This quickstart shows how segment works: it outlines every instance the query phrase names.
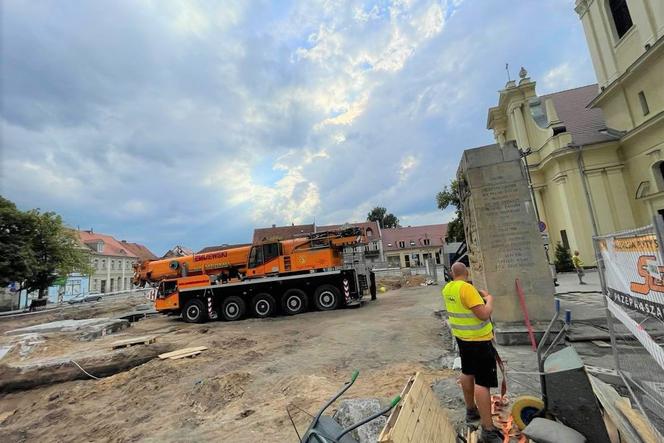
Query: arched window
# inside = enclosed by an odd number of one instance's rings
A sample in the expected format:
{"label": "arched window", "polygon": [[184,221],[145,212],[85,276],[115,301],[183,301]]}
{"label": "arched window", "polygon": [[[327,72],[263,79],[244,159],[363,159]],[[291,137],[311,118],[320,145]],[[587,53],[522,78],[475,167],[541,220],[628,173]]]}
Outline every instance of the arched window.
{"label": "arched window", "polygon": [[631,28],[633,24],[626,0],[608,0],[608,9],[613,22],[617,38],[619,39]]}
{"label": "arched window", "polygon": [[372,237],[373,233],[372,229],[367,227],[366,232],[367,237]]}

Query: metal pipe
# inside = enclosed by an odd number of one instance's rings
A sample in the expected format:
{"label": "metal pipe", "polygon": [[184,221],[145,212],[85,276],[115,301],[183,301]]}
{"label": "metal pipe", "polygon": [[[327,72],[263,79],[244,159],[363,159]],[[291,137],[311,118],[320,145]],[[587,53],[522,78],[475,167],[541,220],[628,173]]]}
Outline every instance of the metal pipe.
{"label": "metal pipe", "polygon": [[536,198],[534,193],[531,176],[527,159],[527,157],[531,152],[526,153],[526,151],[522,151],[522,157],[524,160],[525,166],[531,198],[532,199],[538,222],[542,220],[540,217]]}

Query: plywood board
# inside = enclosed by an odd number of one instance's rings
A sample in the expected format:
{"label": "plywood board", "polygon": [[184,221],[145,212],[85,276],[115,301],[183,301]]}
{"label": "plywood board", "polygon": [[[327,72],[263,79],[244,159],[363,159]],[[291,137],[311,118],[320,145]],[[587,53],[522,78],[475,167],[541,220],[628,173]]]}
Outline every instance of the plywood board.
{"label": "plywood board", "polygon": [[190,354],[193,352],[198,352],[202,351],[207,350],[207,347],[203,346],[198,347],[186,348],[162,354],[158,356],[160,359],[164,359],[176,357],[180,355]]}
{"label": "plywood board", "polygon": [[402,400],[399,407],[394,409],[378,439],[378,443],[413,443],[417,442],[446,443],[456,443],[456,432],[448,417],[446,412],[441,406],[437,397],[431,388],[429,382],[422,373],[418,373],[408,381],[402,393]]}

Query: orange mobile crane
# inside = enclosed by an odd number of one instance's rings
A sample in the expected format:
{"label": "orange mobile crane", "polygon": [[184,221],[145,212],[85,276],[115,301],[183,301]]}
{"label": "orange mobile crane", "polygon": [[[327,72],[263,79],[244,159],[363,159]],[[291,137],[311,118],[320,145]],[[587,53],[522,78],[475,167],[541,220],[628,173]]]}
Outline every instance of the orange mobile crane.
{"label": "orange mobile crane", "polygon": [[147,284],[155,284],[162,280],[194,275],[214,275],[221,280],[227,280],[238,277],[246,271],[246,265],[251,245],[241,245],[236,247],[221,248],[215,251],[159,260],[145,261],[134,266],[134,275],[132,279],[132,284],[143,287]]}
{"label": "orange mobile crane", "polygon": [[[152,262],[137,267],[134,281],[149,281],[153,283],[161,276],[157,289],[155,307],[159,312],[181,314],[186,322],[199,322],[219,318],[229,321],[238,320],[248,312],[252,315],[261,318],[273,316],[279,306],[285,315],[293,315],[306,311],[311,303],[319,310],[332,310],[342,306],[359,305],[365,292],[369,291],[374,299],[376,293],[374,275],[360,263],[344,264],[343,249],[365,244],[365,236],[360,228],[348,228],[335,231],[313,233],[301,238],[267,242],[226,250],[226,254],[208,253],[208,258],[199,260],[206,265],[195,266],[188,263],[196,263],[195,255],[172,260],[167,271],[162,263]],[[179,275],[174,275],[179,268]],[[239,260],[244,255],[244,261]]]}

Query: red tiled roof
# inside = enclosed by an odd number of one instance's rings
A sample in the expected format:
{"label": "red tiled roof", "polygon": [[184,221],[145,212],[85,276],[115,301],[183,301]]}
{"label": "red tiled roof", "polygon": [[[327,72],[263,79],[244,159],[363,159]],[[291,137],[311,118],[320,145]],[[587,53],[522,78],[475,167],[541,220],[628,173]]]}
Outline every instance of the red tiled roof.
{"label": "red tiled roof", "polygon": [[296,238],[302,234],[309,234],[314,232],[314,224],[306,224],[304,225],[280,226],[279,227],[275,226],[268,228],[257,228],[254,230],[253,243],[259,243],[268,240],[280,240]]}
{"label": "red tiled roof", "polygon": [[137,243],[133,243],[122,240],[121,242],[122,246],[123,246],[135,255],[142,261],[149,260],[156,260],[159,258],[154,254],[145,246]]}
{"label": "red tiled roof", "polygon": [[[96,253],[103,255],[119,256],[123,256],[135,258],[139,257],[127,248],[123,246],[123,244],[109,235],[96,233],[88,231],[76,231],[80,239],[84,243],[92,250]],[[94,244],[98,241],[103,241],[104,245],[102,253],[97,253]]]}
{"label": "red tiled roof", "polygon": [[598,95],[598,84],[592,84],[585,86],[553,93],[541,96],[542,104],[548,98],[552,99],[559,117],[564,124],[568,132],[571,133],[573,142],[578,145],[583,145],[608,141],[615,140],[613,137],[599,132],[601,130],[606,129],[606,122],[603,116],[602,110],[598,108],[589,108],[585,107]]}
{"label": "red tiled roof", "polygon": [[[403,249],[416,248],[435,246],[443,246],[447,231],[447,224],[436,224],[432,225],[427,225],[411,227],[391,228],[382,229],[383,250],[387,251]],[[404,241],[405,247],[401,249],[398,245],[400,241]],[[425,245],[423,239],[430,239],[430,245]],[[416,245],[411,245],[412,240]]]}
{"label": "red tiled roof", "polygon": [[168,258],[186,256],[191,255],[195,252],[193,250],[184,246],[179,245],[175,245],[175,246],[167,251],[161,258],[163,259]]}

